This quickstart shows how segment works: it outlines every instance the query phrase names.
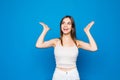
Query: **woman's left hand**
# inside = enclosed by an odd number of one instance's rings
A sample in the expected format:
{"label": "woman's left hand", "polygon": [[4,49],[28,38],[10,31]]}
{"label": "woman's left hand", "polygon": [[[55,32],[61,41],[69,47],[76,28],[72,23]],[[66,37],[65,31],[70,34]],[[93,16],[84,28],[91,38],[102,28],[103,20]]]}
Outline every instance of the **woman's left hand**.
{"label": "woman's left hand", "polygon": [[85,32],[89,32],[90,29],[94,23],[94,21],[93,21],[89,23],[84,29]]}

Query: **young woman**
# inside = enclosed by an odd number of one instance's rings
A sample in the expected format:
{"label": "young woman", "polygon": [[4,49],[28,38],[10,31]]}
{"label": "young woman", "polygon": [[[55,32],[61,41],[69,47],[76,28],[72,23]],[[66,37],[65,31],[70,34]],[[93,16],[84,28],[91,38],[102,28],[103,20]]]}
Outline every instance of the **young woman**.
{"label": "young woman", "polygon": [[80,48],[91,51],[95,51],[97,50],[97,46],[91,34],[90,33],[90,29],[94,23],[94,21],[90,22],[84,29],[85,32],[89,40],[89,43],[83,42],[85,41],[77,40],[76,37],[75,24],[73,18],[70,16],[67,16],[63,17],[60,23],[60,30],[61,34],[60,38],[58,38],[52,39],[48,41],[44,41],[44,38],[46,34],[49,30],[49,27],[45,24],[42,22],[39,23],[43,26],[43,31],[39,37],[36,43],[36,47],[39,48],[43,48],[52,47],[50,46],[54,47],[54,53],[56,62],[56,66],[53,76],[52,80],[80,80],[79,74],[77,69],[76,62],[78,54],[78,48]]}

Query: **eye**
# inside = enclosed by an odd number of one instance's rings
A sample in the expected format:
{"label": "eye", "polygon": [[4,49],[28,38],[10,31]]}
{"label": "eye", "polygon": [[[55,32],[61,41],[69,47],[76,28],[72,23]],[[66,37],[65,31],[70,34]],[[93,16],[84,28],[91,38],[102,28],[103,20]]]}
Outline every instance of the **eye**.
{"label": "eye", "polygon": [[64,22],[63,20],[62,24],[66,23]]}
{"label": "eye", "polygon": [[68,25],[71,25],[71,22],[68,22]]}

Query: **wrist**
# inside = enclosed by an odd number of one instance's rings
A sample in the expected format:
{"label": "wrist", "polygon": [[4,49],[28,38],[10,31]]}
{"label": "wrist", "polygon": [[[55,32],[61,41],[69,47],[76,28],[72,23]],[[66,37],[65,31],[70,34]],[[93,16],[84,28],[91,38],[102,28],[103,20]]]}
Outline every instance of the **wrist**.
{"label": "wrist", "polygon": [[48,30],[44,29],[43,32],[48,32]]}
{"label": "wrist", "polygon": [[90,31],[85,31],[85,33],[90,33]]}

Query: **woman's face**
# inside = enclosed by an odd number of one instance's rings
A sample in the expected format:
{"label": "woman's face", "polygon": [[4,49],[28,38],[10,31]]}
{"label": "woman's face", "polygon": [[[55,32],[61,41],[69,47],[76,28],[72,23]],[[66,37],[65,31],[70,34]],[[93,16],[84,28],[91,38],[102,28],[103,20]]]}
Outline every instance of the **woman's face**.
{"label": "woman's face", "polygon": [[72,23],[70,19],[71,18],[64,18],[61,25],[61,29],[63,33],[63,34],[67,34],[71,32],[72,28]]}

